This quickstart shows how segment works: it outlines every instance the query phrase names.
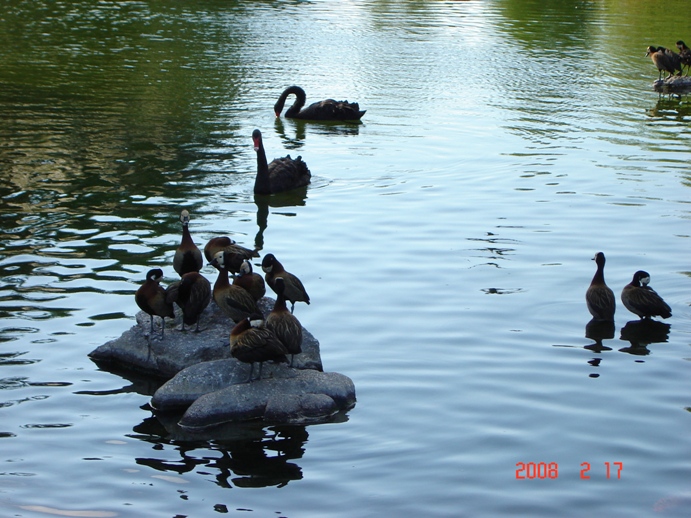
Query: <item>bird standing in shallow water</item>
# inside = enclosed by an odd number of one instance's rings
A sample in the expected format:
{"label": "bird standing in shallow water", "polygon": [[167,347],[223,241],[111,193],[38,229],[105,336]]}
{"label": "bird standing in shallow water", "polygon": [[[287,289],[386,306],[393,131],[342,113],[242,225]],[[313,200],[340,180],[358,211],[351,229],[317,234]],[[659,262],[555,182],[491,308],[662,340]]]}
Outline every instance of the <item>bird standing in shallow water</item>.
{"label": "bird standing in shallow water", "polygon": [[254,193],[260,195],[266,195],[290,190],[308,185],[311,180],[311,174],[305,163],[299,155],[296,159],[292,159],[289,154],[286,157],[275,159],[269,164],[267,161],[260,130],[255,129],[252,134],[254,149],[257,154],[257,173],[254,186]]}
{"label": "bird standing in shallow water", "polygon": [[154,315],[161,317],[162,321],[161,328],[161,337],[164,337],[165,321],[165,317],[175,318],[174,309],[172,303],[166,301],[166,292],[159,284],[160,279],[164,276],[162,270],[157,268],[148,271],[145,282],[135,293],[135,300],[140,309],[150,315],[151,321],[151,328],[150,335],[153,336],[154,332]]}
{"label": "bird standing in shallow water", "polygon": [[243,319],[235,325],[230,334],[230,341],[231,355],[242,362],[251,364],[248,382],[252,382],[253,366],[255,362],[260,362],[259,375],[257,379],[261,379],[262,366],[264,361],[282,362],[287,363],[287,351],[278,338],[268,329],[263,324],[260,314]]}
{"label": "bird standing in shallow water", "polygon": [[621,295],[621,299],[624,305],[627,309],[641,318],[648,319],[655,316],[659,316],[666,319],[672,315],[671,309],[657,293],[647,285],[650,281],[650,275],[644,271],[637,271],[634,275],[632,281],[623,288]]}
{"label": "bird standing in shallow water", "polygon": [[265,273],[265,280],[275,293],[276,291],[274,280],[278,277],[282,277],[285,283],[285,287],[284,292],[285,298],[291,302],[291,314],[294,309],[295,302],[301,301],[310,304],[310,299],[302,283],[298,277],[286,271],[283,266],[273,254],[266,254],[262,261],[262,269]]}
{"label": "bird standing in shallow water", "polygon": [[294,355],[302,352],[301,347],[303,337],[302,326],[298,320],[287,308],[285,294],[284,296],[285,283],[283,277],[277,277],[274,281],[275,290],[277,294],[276,301],[272,310],[266,319],[266,327],[273,332],[275,336],[279,339],[291,355],[290,367],[293,366]]}
{"label": "bird standing in shallow water", "polygon": [[586,292],[586,301],[588,309],[591,314],[596,320],[613,321],[616,307],[615,297],[613,291],[606,285],[604,277],[605,256],[602,252],[598,252],[593,258],[596,262],[597,268],[590,285]]}
{"label": "bird standing in shallow water", "polygon": [[211,264],[219,269],[218,276],[213,288],[213,297],[216,303],[223,311],[227,315],[235,322],[237,322],[253,314],[261,314],[253,296],[244,288],[234,284],[230,284],[228,273],[224,260],[225,252],[219,251],[216,255]]}
{"label": "bird standing in shallow water", "polygon": [[183,322],[181,330],[184,331],[186,325],[191,325],[196,322],[195,332],[199,331],[199,322],[201,314],[208,305],[211,298],[211,287],[209,281],[197,272],[190,272],[183,275],[181,280],[168,286],[166,293],[166,300],[170,302],[174,302],[183,310]]}
{"label": "bird standing in shallow water", "polygon": [[233,284],[241,287],[248,291],[255,301],[257,301],[265,295],[266,291],[264,278],[259,274],[254,272],[251,263],[245,259],[241,265],[239,273],[233,278]]}
{"label": "bird standing in shallow water", "polygon": [[294,103],[286,112],[285,117],[305,120],[326,121],[358,121],[365,114],[366,110],[359,110],[359,103],[351,103],[347,101],[336,101],[332,99],[328,99],[310,104],[307,108],[301,109],[306,104],[306,93],[300,86],[291,86],[284,90],[274,106],[275,117],[279,117],[282,111],[286,100],[289,95],[293,94],[297,97]]}
{"label": "bird standing in shallow water", "polygon": [[185,274],[191,272],[199,272],[203,266],[203,261],[201,252],[192,239],[188,227],[190,218],[188,210],[181,210],[180,220],[182,224],[182,237],[181,242],[176,250],[173,262],[173,266],[175,270],[181,277]]}
{"label": "bird standing in shallow water", "polygon": [[225,264],[227,269],[233,273],[239,273],[242,262],[246,259],[250,259],[253,257],[259,257],[259,253],[255,250],[251,250],[240,245],[230,238],[226,236],[211,238],[204,247],[204,255],[208,263],[212,263],[213,259],[219,251],[229,252],[225,256]]}

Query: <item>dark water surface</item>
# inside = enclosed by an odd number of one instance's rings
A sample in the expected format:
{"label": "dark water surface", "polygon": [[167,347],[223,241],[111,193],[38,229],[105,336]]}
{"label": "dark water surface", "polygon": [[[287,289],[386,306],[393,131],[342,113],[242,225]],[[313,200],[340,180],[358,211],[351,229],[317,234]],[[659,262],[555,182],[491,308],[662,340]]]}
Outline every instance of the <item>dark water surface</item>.
{"label": "dark water surface", "polygon": [[[644,48],[691,38],[690,5],[683,0],[618,2],[497,0],[458,2],[58,2],[9,0],[0,14],[0,173],[0,516],[209,516],[224,514],[264,516],[689,516],[691,512],[691,308],[690,252],[691,105],[687,99],[659,98],[650,87],[657,73]],[[86,354],[134,325],[134,293],[150,267],[162,267],[170,282],[182,207],[192,212],[191,231],[198,245],[219,234],[276,254],[307,286],[313,304],[297,306],[295,315],[320,340],[325,368],[354,379],[358,404],[337,422],[303,427],[230,429],[214,440],[184,440],[146,406],[157,384],[98,370]],[[638,268],[652,273],[652,285],[672,307],[673,317],[645,330],[620,302],[614,330],[585,330],[590,318],[583,296],[596,267],[590,259],[601,249],[607,256],[606,279],[617,295]],[[268,207],[255,204],[252,188],[256,165],[250,134],[260,127],[269,157],[301,154],[315,175],[306,195],[278,197]],[[305,124],[273,117],[272,106],[282,89],[292,83],[305,87],[310,102],[328,97],[359,101],[367,113],[360,125]]]}

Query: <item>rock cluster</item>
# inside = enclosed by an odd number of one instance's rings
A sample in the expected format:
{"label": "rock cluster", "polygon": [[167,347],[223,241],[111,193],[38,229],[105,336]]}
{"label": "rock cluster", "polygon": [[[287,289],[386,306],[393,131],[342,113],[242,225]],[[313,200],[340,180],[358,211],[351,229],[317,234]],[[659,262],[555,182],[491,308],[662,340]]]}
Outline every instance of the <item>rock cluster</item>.
{"label": "rock cluster", "polygon": [[[338,412],[353,407],[356,400],[353,382],[343,374],[323,372],[318,341],[303,327],[302,353],[296,355],[292,368],[284,364],[267,363],[263,368],[262,379],[247,383],[250,365],[239,362],[230,355],[229,334],[232,323],[213,302],[201,316],[200,332],[178,330],[182,316],[177,315],[176,322],[168,322],[164,339],[157,331],[155,339],[150,339],[150,317],[142,311],[136,315],[137,324],[117,338],[102,345],[89,354],[91,359],[104,369],[124,369],[167,381],[154,394],[150,404],[158,413],[184,412],[178,424],[184,429],[190,431],[205,431],[222,423],[255,420],[262,420],[268,423],[300,423],[325,421]],[[267,315],[273,306],[273,300],[265,297],[258,302],[263,313]],[[160,325],[160,319],[156,319],[156,327]]]}

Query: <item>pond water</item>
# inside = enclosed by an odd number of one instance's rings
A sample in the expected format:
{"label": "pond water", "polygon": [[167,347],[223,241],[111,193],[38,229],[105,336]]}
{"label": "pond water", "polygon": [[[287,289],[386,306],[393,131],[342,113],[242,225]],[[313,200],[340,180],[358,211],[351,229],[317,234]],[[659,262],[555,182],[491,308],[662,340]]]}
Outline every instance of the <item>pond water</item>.
{"label": "pond water", "polygon": [[[0,415],[0,513],[4,516],[212,516],[219,514],[270,516],[688,516],[691,512],[691,328],[690,201],[691,173],[691,103],[652,92],[657,70],[645,55],[645,47],[691,40],[688,2],[610,1],[205,2],[9,1],[0,16]],[[87,353],[134,325],[134,293],[150,267],[163,267],[166,283],[176,279],[171,260],[180,238],[180,209],[192,212],[191,232],[198,245],[219,234],[274,254],[305,283],[313,303],[298,305],[294,313],[320,342],[325,369],[349,375],[357,387],[357,406],[330,424],[262,429],[231,428],[212,440],[180,436],[147,407],[157,382],[99,370]],[[651,272],[653,286],[672,308],[673,316],[644,337],[635,316],[618,303],[614,330],[585,330],[590,318],[584,299],[598,250],[607,254],[606,280],[617,296],[639,268]],[[260,127],[269,158],[301,154],[314,176],[305,195],[275,197],[268,206],[255,203],[252,188],[256,166],[250,135]],[[282,90],[293,83],[304,87],[310,102],[328,97],[358,101],[367,112],[361,124],[314,124],[275,118],[271,107]]]}

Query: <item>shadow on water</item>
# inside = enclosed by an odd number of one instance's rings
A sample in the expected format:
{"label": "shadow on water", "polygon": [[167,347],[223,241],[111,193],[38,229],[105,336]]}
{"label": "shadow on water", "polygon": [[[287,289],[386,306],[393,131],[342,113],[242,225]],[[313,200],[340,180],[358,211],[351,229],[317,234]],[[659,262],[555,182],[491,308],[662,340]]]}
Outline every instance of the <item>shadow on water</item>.
{"label": "shadow on water", "polygon": [[[254,246],[256,250],[262,250],[264,246],[264,233],[268,226],[269,208],[282,208],[302,206],[306,204],[308,185],[300,188],[285,192],[268,195],[254,195],[254,201],[257,207],[257,221],[258,231],[254,240]],[[288,211],[281,211],[281,215],[286,216],[296,216],[296,213]]]}
{"label": "shadow on water", "polygon": [[630,346],[619,349],[619,351],[639,356],[644,356],[650,354],[647,346],[653,343],[664,343],[668,341],[671,325],[669,324],[649,319],[628,322],[621,330],[620,339],[629,342]]}
{"label": "shadow on water", "polygon": [[[636,356],[646,356],[651,353],[647,346],[653,343],[663,343],[668,341],[671,325],[651,319],[629,321],[621,330],[619,340],[628,341],[631,345],[618,349],[618,351]],[[583,349],[599,354],[613,350],[613,348],[604,344],[604,340],[615,340],[615,322],[598,320],[593,318],[585,325],[585,337],[591,339],[594,343],[583,346]],[[598,356],[587,361],[589,365],[596,368],[602,365],[603,358]],[[563,345],[553,345],[556,347],[573,348],[577,346]],[[598,378],[599,374],[590,372],[589,377]]]}
{"label": "shadow on water", "polygon": [[[232,426],[227,426],[215,432],[213,443],[197,440],[180,441],[175,439],[175,449],[179,455],[179,460],[172,460],[167,456],[140,458],[136,459],[137,464],[149,467],[159,472],[172,472],[179,475],[192,472],[214,477],[218,485],[225,488],[240,487],[264,487],[273,486],[282,487],[295,480],[303,479],[301,467],[293,461],[303,457],[308,436],[306,426],[277,426],[265,428],[258,424],[237,424]],[[166,443],[172,445],[168,431],[177,427],[173,419],[168,422],[155,417],[146,419],[134,428],[135,437],[155,443],[154,451],[166,450]]]}

